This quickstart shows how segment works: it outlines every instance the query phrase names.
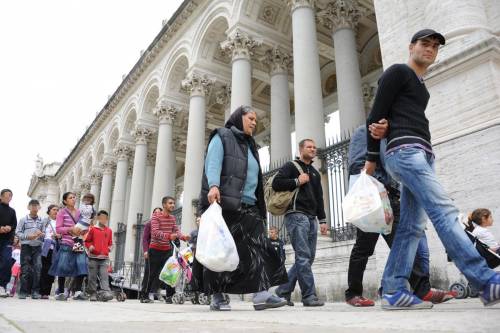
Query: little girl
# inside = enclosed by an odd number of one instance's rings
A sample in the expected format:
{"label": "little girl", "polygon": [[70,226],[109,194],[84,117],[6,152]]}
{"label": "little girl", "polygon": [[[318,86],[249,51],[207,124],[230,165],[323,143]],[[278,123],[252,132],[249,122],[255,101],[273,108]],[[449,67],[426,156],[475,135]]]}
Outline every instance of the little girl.
{"label": "little girl", "polygon": [[80,218],[75,226],[83,232],[78,236],[73,238],[74,243],[73,250],[75,252],[82,252],[85,250],[82,233],[83,234],[88,230],[93,218],[95,217],[95,210],[93,206],[95,199],[94,194],[88,193],[83,196],[82,203],[79,208],[80,212]]}
{"label": "little girl", "polygon": [[491,231],[486,228],[492,226],[493,222],[493,218],[490,210],[484,208],[480,208],[475,210],[469,215],[468,220],[468,230],[471,231],[474,236],[489,247],[492,250],[499,254],[500,254],[500,245],[491,232]]}
{"label": "little girl", "polygon": [[21,274],[20,255],[20,251],[21,253],[19,238],[15,235],[12,250],[12,259],[15,260],[15,261],[11,269],[11,277],[10,281],[7,286],[7,292],[11,295],[9,296],[14,297],[17,288],[17,284],[19,280]]}

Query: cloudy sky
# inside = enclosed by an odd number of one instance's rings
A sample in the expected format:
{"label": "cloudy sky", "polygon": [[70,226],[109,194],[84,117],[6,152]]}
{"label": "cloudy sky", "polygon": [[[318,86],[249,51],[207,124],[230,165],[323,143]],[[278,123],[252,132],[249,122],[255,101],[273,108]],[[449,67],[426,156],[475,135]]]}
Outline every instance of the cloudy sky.
{"label": "cloudy sky", "polygon": [[69,153],[113,92],[121,82],[122,75],[128,73],[140,56],[140,51],[146,48],[162,28],[162,20],[169,19],[182,2],[181,0],[36,0],[0,1],[0,135],[1,139],[0,164],[0,188],[11,188],[15,194],[11,203],[19,215],[26,214],[27,193],[37,154],[41,155],[45,162],[62,161]]}

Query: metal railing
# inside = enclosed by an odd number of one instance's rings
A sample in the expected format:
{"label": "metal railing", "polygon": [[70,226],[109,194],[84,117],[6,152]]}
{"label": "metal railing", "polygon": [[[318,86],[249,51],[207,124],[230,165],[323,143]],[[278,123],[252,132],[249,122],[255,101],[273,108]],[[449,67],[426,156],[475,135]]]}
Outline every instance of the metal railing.
{"label": "metal railing", "polygon": [[[117,225],[117,229],[114,233],[115,255],[115,263],[119,262],[123,262],[124,258],[125,245],[126,237],[126,226],[124,223],[118,222]],[[116,271],[118,267],[117,266],[113,266],[115,271]]]}

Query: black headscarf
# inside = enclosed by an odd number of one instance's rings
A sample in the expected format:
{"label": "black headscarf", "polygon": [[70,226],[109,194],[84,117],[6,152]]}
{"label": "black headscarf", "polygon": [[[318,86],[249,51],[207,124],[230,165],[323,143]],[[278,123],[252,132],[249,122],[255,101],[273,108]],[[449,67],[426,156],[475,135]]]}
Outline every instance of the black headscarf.
{"label": "black headscarf", "polygon": [[250,112],[254,112],[251,107],[242,105],[236,109],[225,123],[225,127],[232,130],[233,134],[235,135],[237,139],[247,141],[249,144],[257,159],[258,159],[258,148],[252,136],[245,133],[243,127],[243,117],[246,113]]}

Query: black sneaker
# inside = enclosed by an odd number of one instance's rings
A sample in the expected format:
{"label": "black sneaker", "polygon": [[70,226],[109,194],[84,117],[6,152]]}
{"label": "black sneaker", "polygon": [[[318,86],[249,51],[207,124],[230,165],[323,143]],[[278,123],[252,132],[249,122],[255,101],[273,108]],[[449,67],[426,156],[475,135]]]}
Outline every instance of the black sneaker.
{"label": "black sneaker", "polygon": [[320,300],[315,296],[311,297],[307,298],[309,299],[304,299],[302,300],[303,306],[307,307],[311,307],[324,306],[324,302]]}
{"label": "black sneaker", "polygon": [[291,295],[289,294],[283,294],[279,292],[279,289],[276,289],[275,292],[276,296],[281,297],[279,298],[284,298],[287,302],[286,306],[294,306],[294,302],[292,301],[291,300]]}
{"label": "black sneaker", "polygon": [[278,308],[287,305],[287,300],[281,298],[275,295],[271,295],[266,301],[267,302],[259,303],[254,303],[253,305],[255,310],[259,311],[262,310],[274,308]]}
{"label": "black sneaker", "polygon": [[140,303],[152,303],[155,301],[151,300],[148,296],[147,298],[142,298],[140,299]]}
{"label": "black sneaker", "polygon": [[223,301],[219,303],[212,303],[210,306],[210,310],[215,311],[231,311],[231,307],[230,306],[226,301]]}
{"label": "black sneaker", "polygon": [[165,297],[165,303],[168,304],[173,304],[172,297]]}

